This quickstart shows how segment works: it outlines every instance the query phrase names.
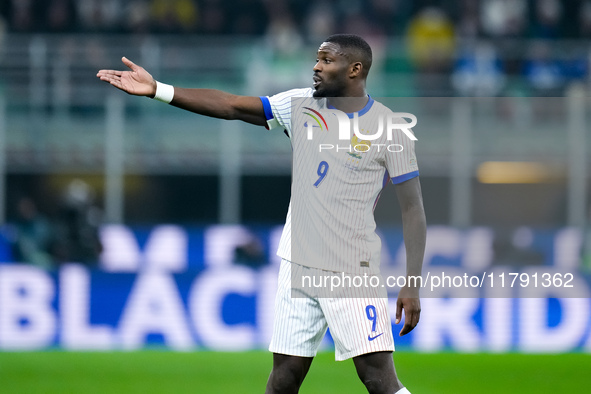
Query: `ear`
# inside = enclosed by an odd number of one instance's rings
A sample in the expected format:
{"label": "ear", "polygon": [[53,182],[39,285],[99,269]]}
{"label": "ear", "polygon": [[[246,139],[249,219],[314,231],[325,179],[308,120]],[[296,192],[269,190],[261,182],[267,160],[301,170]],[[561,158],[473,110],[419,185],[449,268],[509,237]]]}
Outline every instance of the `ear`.
{"label": "ear", "polygon": [[363,68],[363,66],[361,62],[355,62],[350,65],[350,69],[349,76],[350,78],[354,78],[358,77],[362,74]]}

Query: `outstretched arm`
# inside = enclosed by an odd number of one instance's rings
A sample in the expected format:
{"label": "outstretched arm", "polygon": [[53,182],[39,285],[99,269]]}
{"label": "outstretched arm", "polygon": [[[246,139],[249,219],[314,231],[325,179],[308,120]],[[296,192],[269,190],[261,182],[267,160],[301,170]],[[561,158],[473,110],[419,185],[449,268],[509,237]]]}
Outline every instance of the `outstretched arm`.
{"label": "outstretched arm", "polygon": [[419,179],[420,178],[416,177],[396,185],[396,191],[402,213],[403,235],[406,249],[407,261],[406,273],[407,277],[407,285],[400,290],[397,301],[396,320],[396,324],[400,323],[403,308],[405,315],[405,323],[399,335],[404,335],[411,331],[418,323],[420,316],[419,282],[408,280],[411,276],[417,277],[421,275],[426,239],[426,221]]}
{"label": "outstretched arm", "polygon": [[[266,125],[266,120],[262,103],[258,97],[242,96],[232,94],[218,90],[210,89],[191,89],[175,87],[171,104],[185,110],[212,117],[231,120],[240,120],[257,125]],[[144,68],[135,64],[124,56],[121,61],[132,71],[100,70],[97,74],[98,78],[129,94],[154,98],[156,94],[157,82]]]}

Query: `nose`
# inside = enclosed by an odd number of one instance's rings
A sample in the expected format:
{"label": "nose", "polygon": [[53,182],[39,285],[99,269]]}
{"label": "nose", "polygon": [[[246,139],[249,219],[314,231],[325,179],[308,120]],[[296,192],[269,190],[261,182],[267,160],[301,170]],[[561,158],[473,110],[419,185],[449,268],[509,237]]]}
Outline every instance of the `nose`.
{"label": "nose", "polygon": [[319,72],[323,69],[321,69],[321,64],[318,60],[313,68],[313,71],[315,72]]}

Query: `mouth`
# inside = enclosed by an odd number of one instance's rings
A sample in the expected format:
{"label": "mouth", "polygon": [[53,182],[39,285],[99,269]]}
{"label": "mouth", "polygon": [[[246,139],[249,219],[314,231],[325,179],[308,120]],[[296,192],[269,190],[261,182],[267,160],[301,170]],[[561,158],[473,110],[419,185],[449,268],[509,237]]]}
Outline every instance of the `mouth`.
{"label": "mouth", "polygon": [[315,75],[313,77],[314,84],[313,82],[313,87],[316,88],[321,84],[322,79],[319,77]]}

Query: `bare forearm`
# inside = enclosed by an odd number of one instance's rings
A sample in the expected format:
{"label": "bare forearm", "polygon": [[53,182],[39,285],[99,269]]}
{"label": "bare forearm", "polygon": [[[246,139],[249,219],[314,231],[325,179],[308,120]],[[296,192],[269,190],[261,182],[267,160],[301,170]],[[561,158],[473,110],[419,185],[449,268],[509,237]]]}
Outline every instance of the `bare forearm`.
{"label": "bare forearm", "polygon": [[204,89],[182,88],[174,87],[174,96],[171,104],[179,108],[203,115],[228,120],[240,120],[259,125],[265,125],[264,113],[262,104],[258,98],[252,97],[239,96],[219,90],[211,89]]}
{"label": "bare forearm", "polygon": [[425,213],[422,205],[417,205],[402,213],[403,234],[407,258],[407,263],[406,272],[408,276],[421,276],[426,240],[426,222]]}
{"label": "bare forearm", "polygon": [[234,115],[230,103],[233,95],[219,90],[209,89],[195,89],[174,87],[174,96],[171,104],[179,108],[207,116],[224,119],[234,119]]}

